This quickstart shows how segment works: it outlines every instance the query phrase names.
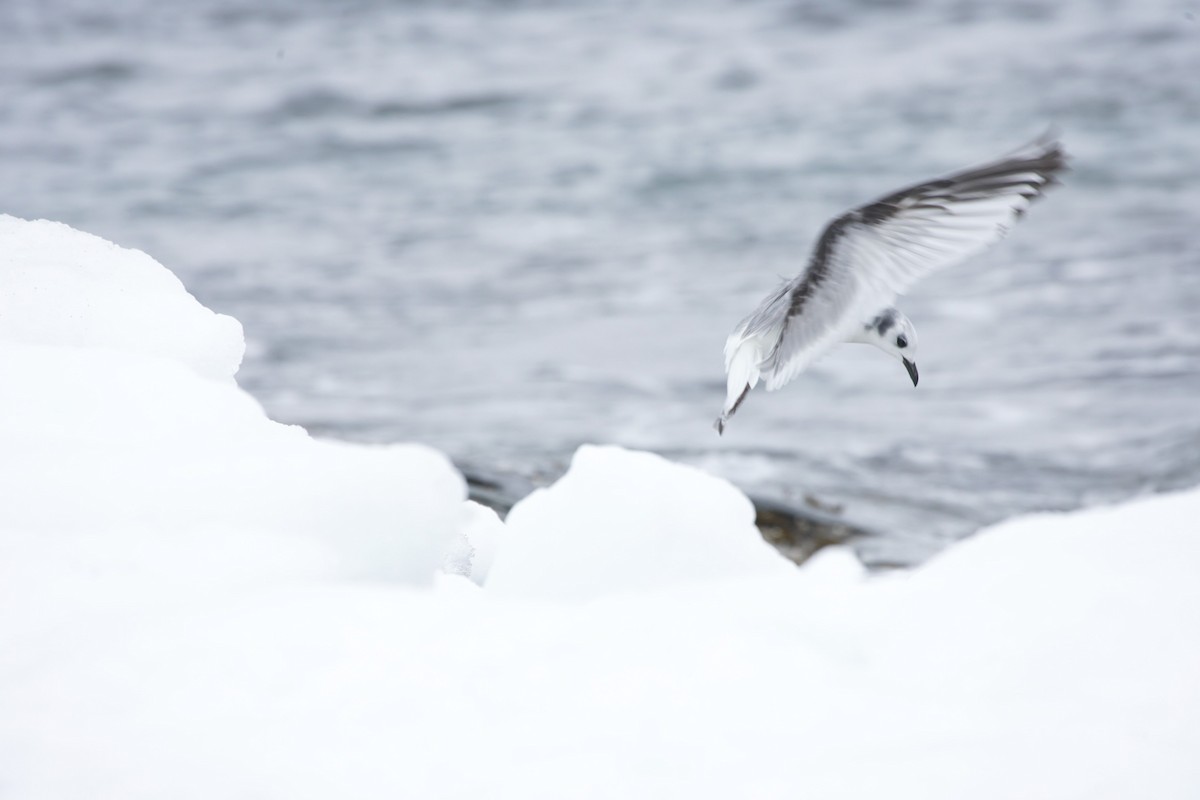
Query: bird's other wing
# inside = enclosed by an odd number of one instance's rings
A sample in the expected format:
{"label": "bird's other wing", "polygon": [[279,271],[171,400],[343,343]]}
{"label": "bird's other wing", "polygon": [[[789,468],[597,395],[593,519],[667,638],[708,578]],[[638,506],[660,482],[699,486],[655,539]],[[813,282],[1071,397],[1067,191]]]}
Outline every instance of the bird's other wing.
{"label": "bird's other wing", "polygon": [[863,284],[878,294],[894,298],[924,276],[976,254],[1003,238],[1032,202],[1058,182],[1058,176],[1067,169],[1066,156],[1053,129],[1007,155],[985,164],[902,189],[851,211],[844,217],[848,222],[841,254],[854,256],[843,260],[843,266],[855,270]]}
{"label": "bird's other wing", "polygon": [[777,311],[779,332],[770,351],[760,366],[767,390],[772,391],[784,386],[810,364],[837,344],[849,338],[869,314],[888,304],[864,284],[853,268],[853,223],[845,215],[829,224],[822,234],[808,266],[790,285],[785,304]]}

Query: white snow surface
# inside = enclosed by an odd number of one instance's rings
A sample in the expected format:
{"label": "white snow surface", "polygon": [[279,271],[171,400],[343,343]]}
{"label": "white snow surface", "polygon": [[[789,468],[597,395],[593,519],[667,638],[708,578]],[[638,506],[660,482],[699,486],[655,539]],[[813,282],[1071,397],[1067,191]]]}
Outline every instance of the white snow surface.
{"label": "white snow surface", "polygon": [[[514,508],[507,525],[463,501],[463,482],[441,455],[420,446],[364,447],[312,440],[303,430],[275,424],[229,380],[241,344],[234,324],[205,312],[150,259],[58,225],[5,219],[0,229],[0,339],[0,797],[17,799],[298,798],[1192,798],[1200,796],[1200,491],[1157,497],[1119,507],[1020,519],[992,528],[912,572],[867,577],[850,554],[834,549],[795,569],[757,539],[746,499],[722,481],[649,455],[605,447],[582,447],[564,479]],[[485,587],[456,574],[427,581],[448,560]]]}

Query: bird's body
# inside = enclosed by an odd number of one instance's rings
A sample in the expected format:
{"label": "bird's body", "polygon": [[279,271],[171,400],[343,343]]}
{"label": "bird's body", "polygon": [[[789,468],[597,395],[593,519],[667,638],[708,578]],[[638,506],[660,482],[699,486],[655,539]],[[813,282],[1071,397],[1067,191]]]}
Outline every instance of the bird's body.
{"label": "bird's body", "polygon": [[716,426],[719,433],[760,379],[769,391],[777,390],[840,342],[870,342],[903,361],[915,385],[915,330],[909,320],[892,306],[896,298],[921,277],[978,253],[1004,236],[1026,209],[1065,169],[1065,155],[1056,138],[1049,133],[1009,155],[983,165],[900,190],[837,217],[825,227],[804,270],[792,280],[782,283],[739,323],[724,345],[728,395]]}

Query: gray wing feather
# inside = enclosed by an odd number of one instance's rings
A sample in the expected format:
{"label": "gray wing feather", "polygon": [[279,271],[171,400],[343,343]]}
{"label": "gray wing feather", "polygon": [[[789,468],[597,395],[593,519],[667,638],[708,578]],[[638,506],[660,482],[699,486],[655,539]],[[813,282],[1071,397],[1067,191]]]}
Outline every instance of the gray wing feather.
{"label": "gray wing feather", "polygon": [[800,279],[793,279],[782,283],[739,323],[736,329],[744,337],[759,336],[778,336],[790,312],[790,295]]}

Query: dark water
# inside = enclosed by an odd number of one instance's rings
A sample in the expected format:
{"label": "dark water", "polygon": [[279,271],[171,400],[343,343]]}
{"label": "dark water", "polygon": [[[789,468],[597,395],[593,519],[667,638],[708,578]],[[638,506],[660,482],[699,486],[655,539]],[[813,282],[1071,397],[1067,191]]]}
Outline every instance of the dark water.
{"label": "dark water", "polygon": [[[466,461],[530,473],[554,473],[581,441],[615,442],[698,464],[766,495],[843,504],[847,517],[888,533],[865,547],[874,560],[915,560],[991,521],[1026,510],[1068,508],[1200,483],[1200,30],[1198,2],[968,2],[945,0],[826,2],[436,2],[2,0],[0,15],[0,211],[56,219],[150,253],[176,272],[205,304],[243,320],[250,346],[240,380],[276,418],[353,440],[422,440]],[[1075,172],[995,251],[925,282],[902,304],[921,332],[921,388],[913,390],[899,365],[868,349],[845,347],[780,393],[752,395],[722,440],[709,428],[723,397],[721,346],[730,328],[781,276],[797,272],[823,222],[844,208],[902,184],[1002,153],[1056,123],[1074,157]]]}

